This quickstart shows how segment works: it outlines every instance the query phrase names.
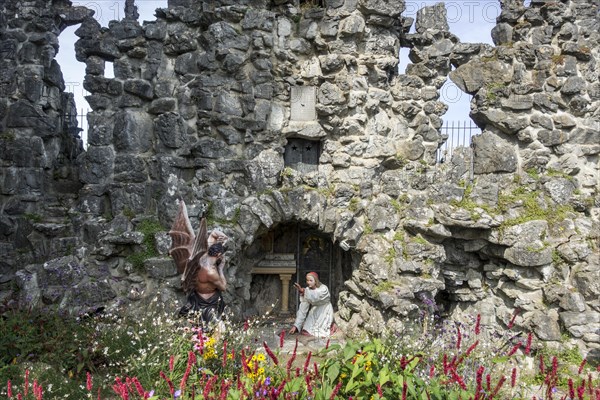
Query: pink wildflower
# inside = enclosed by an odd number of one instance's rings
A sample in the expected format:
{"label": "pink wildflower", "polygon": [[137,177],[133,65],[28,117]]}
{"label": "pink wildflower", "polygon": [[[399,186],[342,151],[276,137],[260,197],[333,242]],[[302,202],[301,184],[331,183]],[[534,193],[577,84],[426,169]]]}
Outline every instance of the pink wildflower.
{"label": "pink wildflower", "polygon": [[24,394],[25,398],[28,394],[29,388],[29,379],[30,371],[27,369],[25,372],[24,390]]}
{"label": "pink wildflower", "polygon": [[578,370],[578,374],[581,374],[585,365],[586,365],[587,361],[587,359],[583,359],[580,365]]}
{"label": "pink wildflower", "polygon": [[284,344],[285,332],[285,330],[283,330],[280,332],[279,339],[279,347],[282,348]]}
{"label": "pink wildflower", "polygon": [[161,378],[165,380],[169,387],[169,390],[172,397],[174,393],[175,392],[173,383],[172,382],[165,374],[162,370],[159,374]]}
{"label": "pink wildflower", "polygon": [[269,356],[273,361],[275,365],[278,365],[279,363],[277,356],[274,354],[268,345],[266,341],[265,342],[264,340],[263,345],[266,351]]}
{"label": "pink wildflower", "polygon": [[93,386],[92,377],[89,371],[86,374],[86,389],[89,391],[91,391]]}
{"label": "pink wildflower", "polygon": [[341,388],[343,381],[340,380],[336,386],[335,387],[330,397],[330,400],[334,400],[338,393]]}
{"label": "pink wildflower", "polygon": [[312,353],[310,350],[305,361],[303,369],[303,372],[306,373],[308,369],[308,367],[310,363],[311,355],[312,357]]}
{"label": "pink wildflower", "polygon": [[517,344],[513,346],[513,347],[509,352],[507,355],[510,356],[514,355],[521,346],[521,344],[523,343],[519,342]]}
{"label": "pink wildflower", "polygon": [[531,350],[532,339],[533,335],[531,331],[530,333],[529,331],[528,336],[525,349],[525,354],[528,355],[530,354]]}
{"label": "pink wildflower", "polygon": [[479,343],[478,339],[475,343],[468,348],[465,354],[465,356],[469,356],[472,352],[477,346]]}
{"label": "pink wildflower", "polygon": [[573,380],[570,377],[568,380],[569,398],[574,399],[575,397],[575,392]]}
{"label": "pink wildflower", "polygon": [[491,395],[490,398],[491,400],[497,394],[504,383],[506,379],[505,375],[504,377],[503,375],[498,382]]}
{"label": "pink wildflower", "polygon": [[517,307],[514,312],[510,321],[508,325],[508,329],[512,329],[512,328],[514,325],[515,320],[517,316],[520,312],[520,311]]}

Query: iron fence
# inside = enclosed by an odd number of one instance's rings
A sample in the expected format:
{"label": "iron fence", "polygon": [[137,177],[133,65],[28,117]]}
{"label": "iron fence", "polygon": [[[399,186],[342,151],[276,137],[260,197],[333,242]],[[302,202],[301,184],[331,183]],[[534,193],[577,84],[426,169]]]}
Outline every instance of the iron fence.
{"label": "iron fence", "polygon": [[455,149],[462,147],[471,147],[472,137],[481,133],[481,129],[470,120],[468,121],[450,121],[445,123],[441,128],[441,133],[447,138],[445,142],[438,150],[436,159],[438,163],[443,163],[448,160],[450,160]]}

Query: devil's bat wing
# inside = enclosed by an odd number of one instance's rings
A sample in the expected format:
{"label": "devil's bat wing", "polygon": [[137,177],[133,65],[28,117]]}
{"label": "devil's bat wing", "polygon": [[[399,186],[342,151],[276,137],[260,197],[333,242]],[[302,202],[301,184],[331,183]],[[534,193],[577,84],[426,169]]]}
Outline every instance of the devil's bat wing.
{"label": "devil's bat wing", "polygon": [[[177,215],[169,233],[172,239],[172,244],[169,253],[173,258],[176,264],[178,273],[183,273],[185,270],[189,259],[193,257],[193,252],[196,246],[196,236],[195,236],[189,219],[185,202],[181,199]],[[198,233],[201,234],[202,226]],[[206,227],[204,227],[204,231],[206,231]],[[205,232],[203,236],[207,236]]]}

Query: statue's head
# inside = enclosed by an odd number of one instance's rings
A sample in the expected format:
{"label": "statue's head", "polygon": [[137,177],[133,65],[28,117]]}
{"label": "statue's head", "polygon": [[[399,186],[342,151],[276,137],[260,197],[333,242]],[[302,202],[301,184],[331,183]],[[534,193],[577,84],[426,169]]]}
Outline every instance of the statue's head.
{"label": "statue's head", "polygon": [[213,257],[224,253],[225,252],[225,248],[223,244],[219,242],[212,245],[208,248],[208,255]]}

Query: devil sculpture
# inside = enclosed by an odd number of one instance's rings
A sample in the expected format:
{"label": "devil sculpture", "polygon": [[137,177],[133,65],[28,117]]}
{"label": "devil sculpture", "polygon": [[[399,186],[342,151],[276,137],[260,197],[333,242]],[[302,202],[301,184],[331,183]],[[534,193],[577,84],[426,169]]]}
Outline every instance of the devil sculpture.
{"label": "devil sculpture", "polygon": [[222,295],[226,288],[227,283],[224,273],[225,264],[224,251],[228,237],[217,229],[207,235],[206,218],[202,218],[196,235],[195,236],[188,215],[185,203],[181,199],[178,212],[169,234],[173,240],[169,253],[173,258],[176,264],[178,272],[182,275],[182,286],[187,298],[187,303],[180,309],[179,314],[186,317],[193,312],[200,318],[199,322],[204,326],[208,326],[213,323],[220,320],[224,312],[225,306]]}

